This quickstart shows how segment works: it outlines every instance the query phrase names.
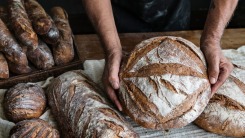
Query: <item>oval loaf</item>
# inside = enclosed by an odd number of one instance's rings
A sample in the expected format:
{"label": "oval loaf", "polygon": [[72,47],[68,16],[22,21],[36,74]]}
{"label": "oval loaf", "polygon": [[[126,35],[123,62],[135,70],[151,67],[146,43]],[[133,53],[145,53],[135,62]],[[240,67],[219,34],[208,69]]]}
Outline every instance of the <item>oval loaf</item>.
{"label": "oval loaf", "polygon": [[137,45],[130,55],[127,61],[124,62],[120,73],[120,85],[119,98],[123,108],[124,112],[128,115],[140,125],[147,128],[159,129],[180,128],[195,120],[201,113],[203,111],[209,100],[211,92],[210,85],[207,76],[204,57],[201,51],[192,43],[182,38],[176,37],[164,36],[162,37],[157,37],[146,40]]}
{"label": "oval loaf", "polygon": [[139,137],[126,122],[122,116],[114,109],[109,106],[107,101],[103,98],[101,94],[101,90],[92,82],[80,71],[72,71],[65,73],[54,79],[48,88],[48,99],[51,110],[55,117],[61,130],[62,135],[66,138],[89,138],[93,137],[100,138],[134,138]]}

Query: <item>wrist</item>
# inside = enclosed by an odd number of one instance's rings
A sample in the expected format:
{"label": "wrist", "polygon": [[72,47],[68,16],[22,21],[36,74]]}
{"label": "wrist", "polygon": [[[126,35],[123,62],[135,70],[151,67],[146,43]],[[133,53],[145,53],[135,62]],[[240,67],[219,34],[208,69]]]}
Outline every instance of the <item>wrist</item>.
{"label": "wrist", "polygon": [[208,35],[204,34],[201,36],[200,43],[200,47],[203,48],[201,47],[214,46],[220,46],[221,38],[221,37],[213,35],[208,34],[210,35]]}

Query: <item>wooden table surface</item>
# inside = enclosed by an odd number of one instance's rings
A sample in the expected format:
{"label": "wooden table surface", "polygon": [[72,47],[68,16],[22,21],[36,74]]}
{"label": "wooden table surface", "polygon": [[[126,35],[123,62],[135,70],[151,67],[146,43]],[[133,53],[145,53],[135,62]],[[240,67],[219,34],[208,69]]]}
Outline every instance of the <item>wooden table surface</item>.
{"label": "wooden table surface", "polygon": [[[143,40],[153,37],[158,36],[168,35],[169,36],[175,36],[182,37],[192,42],[198,46],[199,46],[199,42],[201,34],[202,31],[198,30],[194,31],[179,31],[171,32],[151,33],[131,33],[121,34],[119,35],[121,42],[123,50],[124,51],[128,52],[134,48],[134,46]],[[82,60],[93,59],[101,59],[105,56],[104,55],[98,36],[94,34],[90,35],[75,35],[75,40],[78,46],[80,57],[84,57],[83,58]],[[232,48],[235,49],[243,45],[245,45],[245,28],[242,28],[238,29],[226,29],[222,38],[222,40],[221,45],[223,49],[228,49]]]}

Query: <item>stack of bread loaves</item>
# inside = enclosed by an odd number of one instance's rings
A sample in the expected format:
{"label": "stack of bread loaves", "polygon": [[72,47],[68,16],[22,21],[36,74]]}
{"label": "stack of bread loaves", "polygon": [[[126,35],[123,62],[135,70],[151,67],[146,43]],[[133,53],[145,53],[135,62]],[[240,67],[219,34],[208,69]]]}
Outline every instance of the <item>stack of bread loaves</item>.
{"label": "stack of bread loaves", "polygon": [[[9,77],[9,71],[14,74],[25,74],[37,69],[40,70],[46,70],[51,68],[55,65],[63,65],[73,60],[74,56],[73,40],[72,31],[69,25],[67,13],[62,8],[58,7],[52,8],[51,12],[52,18],[49,16],[39,3],[35,0],[8,0],[7,8],[0,7],[0,63],[0,79],[5,79]],[[32,63],[35,67],[31,66],[30,63]]]}

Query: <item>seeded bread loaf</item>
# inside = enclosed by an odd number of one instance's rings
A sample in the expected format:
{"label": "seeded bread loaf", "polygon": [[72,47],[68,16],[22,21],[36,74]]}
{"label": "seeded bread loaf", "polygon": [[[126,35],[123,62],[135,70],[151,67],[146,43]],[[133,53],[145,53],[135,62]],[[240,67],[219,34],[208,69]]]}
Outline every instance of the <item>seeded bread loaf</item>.
{"label": "seeded bread loaf", "polygon": [[103,98],[101,94],[101,90],[92,82],[80,71],[71,71],[61,75],[53,80],[49,87],[47,91],[49,104],[52,112],[57,120],[60,131],[62,135],[66,138],[88,138],[92,137],[97,138],[134,138],[139,137],[125,121],[123,117],[114,109],[109,106],[107,101]]}
{"label": "seeded bread loaf", "polygon": [[182,38],[177,37],[163,36],[149,39],[144,41],[137,45],[128,58],[123,64],[120,74],[120,85],[119,96],[118,96],[123,107],[123,111],[139,124],[146,128],[159,129],[166,129],[183,127],[196,119],[204,109],[208,102],[211,94],[210,85],[208,80],[204,57],[201,51],[192,43]]}
{"label": "seeded bread loaf", "polygon": [[45,121],[40,119],[33,119],[29,120],[26,120],[19,122],[11,129],[10,133],[10,137],[13,138],[23,138],[21,137],[28,138],[59,138],[59,132]]}
{"label": "seeded bread loaf", "polygon": [[211,99],[209,103],[202,114],[195,120],[195,123],[202,128],[208,131],[219,134],[227,136],[238,137],[244,137],[245,135],[245,69],[239,68],[240,67],[235,67],[229,78],[226,81],[220,88],[217,92]]}
{"label": "seeded bread loaf", "polygon": [[19,83],[13,87],[8,90],[5,94],[3,105],[4,105],[4,112],[9,121],[18,122],[27,119],[37,118],[41,116],[43,112],[46,107],[46,99],[45,94],[43,90],[39,85],[32,83]]}

